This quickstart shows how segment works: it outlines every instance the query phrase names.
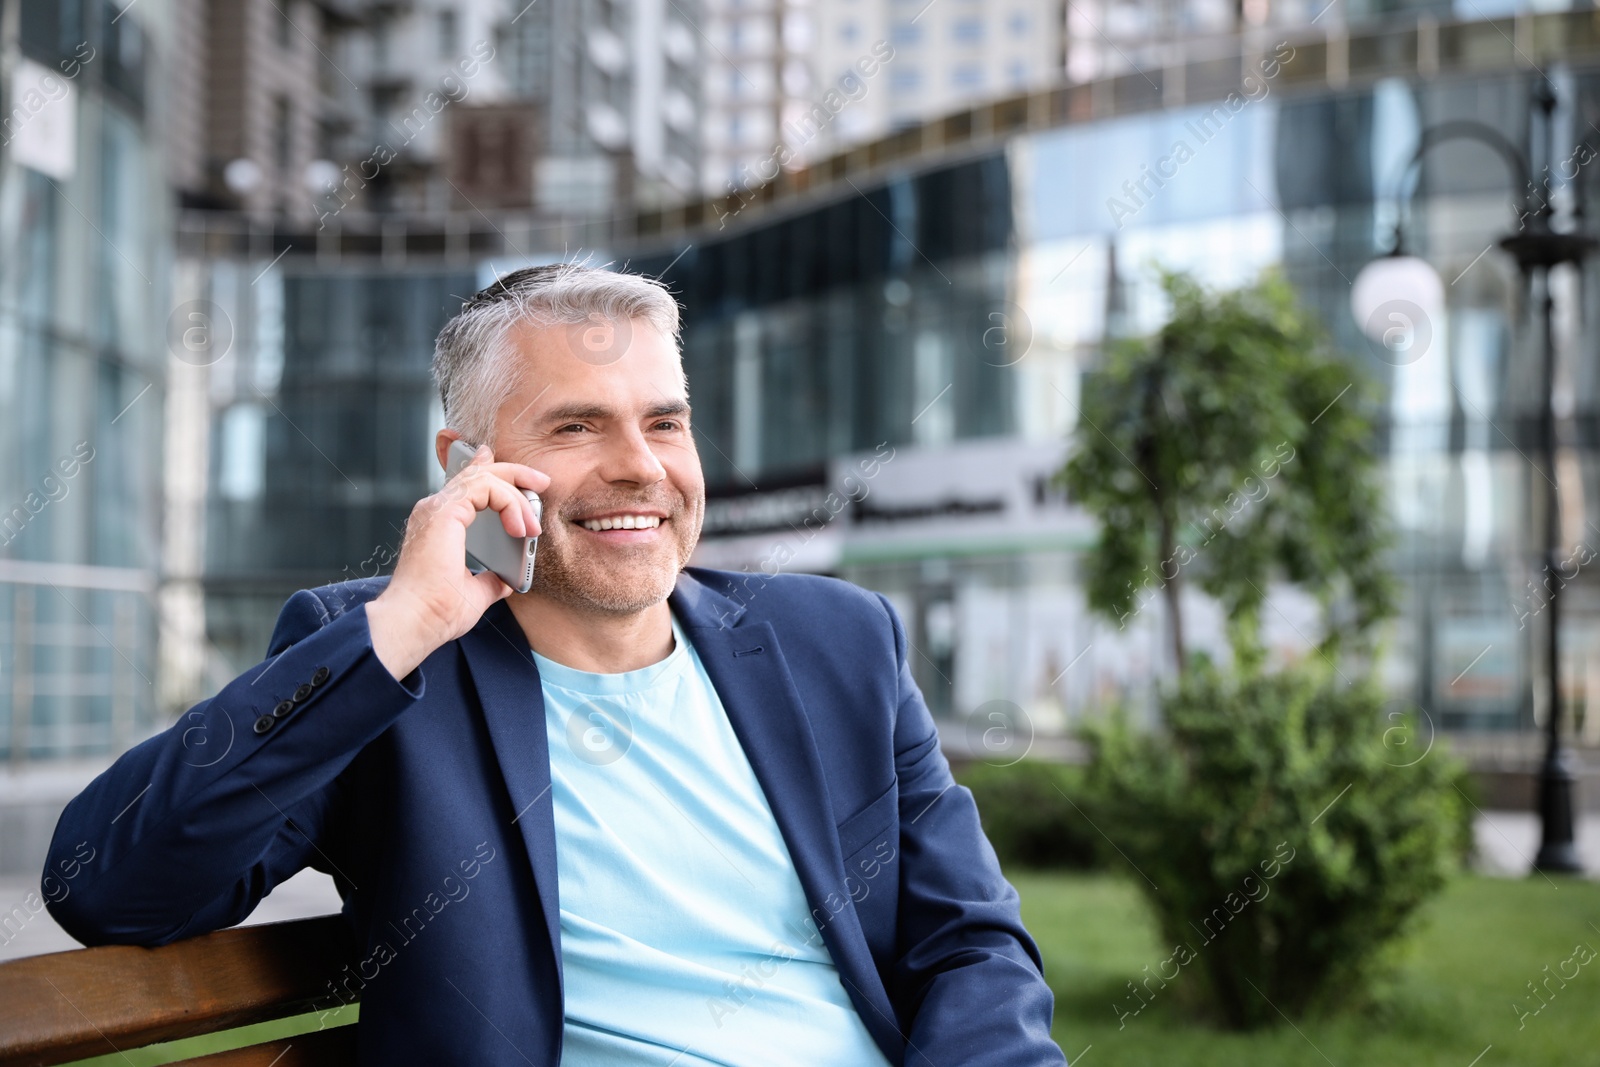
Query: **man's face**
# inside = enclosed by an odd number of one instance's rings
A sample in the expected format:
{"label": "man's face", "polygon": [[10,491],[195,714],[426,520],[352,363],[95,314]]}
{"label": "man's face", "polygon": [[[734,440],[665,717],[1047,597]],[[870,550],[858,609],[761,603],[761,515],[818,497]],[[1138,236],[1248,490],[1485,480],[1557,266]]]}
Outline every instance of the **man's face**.
{"label": "man's face", "polygon": [[516,327],[510,337],[525,370],[522,386],[499,408],[492,445],[496,459],[526,464],[546,473],[552,481],[541,497],[543,513],[531,593],[587,610],[620,615],[634,614],[667,598],[698,540],[704,513],[704,478],[689,424],[690,413],[674,345],[642,318],[617,328],[621,356],[606,352],[601,358],[575,345],[571,327]]}

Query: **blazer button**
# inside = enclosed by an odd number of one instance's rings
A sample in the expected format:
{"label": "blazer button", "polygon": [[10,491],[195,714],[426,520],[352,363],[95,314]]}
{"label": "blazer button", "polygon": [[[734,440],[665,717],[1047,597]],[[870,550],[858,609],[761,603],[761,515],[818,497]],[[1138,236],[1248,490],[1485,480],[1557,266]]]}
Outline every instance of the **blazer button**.
{"label": "blazer button", "polygon": [[314,672],[311,678],[311,684],[314,686],[319,686],[328,680],[330,673],[329,669],[325,666],[319,666]]}
{"label": "blazer button", "polygon": [[280,702],[273,708],[272,715],[275,718],[283,718],[294,709],[293,701],[285,700]]}
{"label": "blazer button", "polygon": [[293,693],[293,702],[298,703],[304,702],[313,693],[313,688],[310,684],[302,683]]}
{"label": "blazer button", "polygon": [[263,715],[256,720],[254,724],[254,731],[258,734],[263,734],[272,728],[276,721],[271,715]]}

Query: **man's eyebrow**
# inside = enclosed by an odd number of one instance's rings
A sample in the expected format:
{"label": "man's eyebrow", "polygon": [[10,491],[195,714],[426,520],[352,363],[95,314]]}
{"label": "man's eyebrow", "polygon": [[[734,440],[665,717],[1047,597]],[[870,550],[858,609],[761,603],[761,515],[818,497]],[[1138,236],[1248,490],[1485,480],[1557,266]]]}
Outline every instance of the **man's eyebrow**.
{"label": "man's eyebrow", "polygon": [[[602,421],[617,417],[615,410],[607,406],[582,403],[575,403],[555,407],[541,415],[538,421],[544,424],[580,421]],[[668,400],[655,405],[644,411],[644,417],[651,418],[687,414],[691,408],[685,400]]]}
{"label": "man's eyebrow", "polygon": [[665,401],[649,409],[646,413],[647,417],[655,418],[673,415],[683,415],[689,413],[690,407],[686,400],[679,400]]}

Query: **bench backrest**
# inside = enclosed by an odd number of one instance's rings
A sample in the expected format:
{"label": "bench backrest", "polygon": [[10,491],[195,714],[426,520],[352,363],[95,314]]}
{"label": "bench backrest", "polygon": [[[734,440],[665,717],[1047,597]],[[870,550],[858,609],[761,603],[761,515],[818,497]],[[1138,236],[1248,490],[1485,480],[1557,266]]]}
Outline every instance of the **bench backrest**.
{"label": "bench backrest", "polygon": [[[158,947],[104,946],[23,958],[0,964],[0,1067],[55,1064],[292,1016],[338,1005],[328,986],[355,957],[353,941],[342,916],[330,915],[309,919],[233,928]],[[355,1027],[347,1025],[182,1062],[217,1067],[353,1064]]]}

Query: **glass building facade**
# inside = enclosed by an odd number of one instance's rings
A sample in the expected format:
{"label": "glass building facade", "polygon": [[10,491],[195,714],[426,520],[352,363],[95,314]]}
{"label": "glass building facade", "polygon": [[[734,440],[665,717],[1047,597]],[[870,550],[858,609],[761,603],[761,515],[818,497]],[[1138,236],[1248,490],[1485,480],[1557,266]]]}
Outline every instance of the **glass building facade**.
{"label": "glass building facade", "polygon": [[[988,156],[883,183],[724,240],[695,243],[666,273],[687,306],[685,347],[709,478],[736,498],[811,480],[838,490],[848,463],[818,464],[886,441],[912,458],[886,466],[881,493],[894,507],[851,504],[839,539],[807,563],[891,594],[912,627],[917,677],[934,708],[961,722],[1000,700],[1045,729],[1067,725],[1114,695],[1141,695],[1164,666],[1162,609],[1155,602],[1124,630],[1087,614],[1076,569],[1093,532],[1043,480],[1083,432],[1076,401],[1109,338],[1152,331],[1164,314],[1156,267],[1190,270],[1209,286],[1236,286],[1277,267],[1321,318],[1355,373],[1380,387],[1379,437],[1397,539],[1391,560],[1403,583],[1404,612],[1389,631],[1386,677],[1395,697],[1419,704],[1444,730],[1518,731],[1543,719],[1527,697],[1542,602],[1532,478],[1541,390],[1536,328],[1515,266],[1494,242],[1516,229],[1514,177],[1482,143],[1450,142],[1425,157],[1405,228],[1408,247],[1430,260],[1448,285],[1448,312],[1403,360],[1364,336],[1349,311],[1351,279],[1391,244],[1404,168],[1423,128],[1454,119],[1479,119],[1526,147],[1531,76],[1500,72],[1453,80],[1386,80],[1349,92],[1274,94],[1264,78],[1236,110],[1209,102],[1017,137]],[[1559,466],[1566,546],[1590,545],[1595,396],[1594,326],[1576,311],[1598,296],[1591,276],[1555,271],[1559,400],[1569,414]],[[1585,714],[1585,694],[1600,684],[1594,593],[1583,575],[1570,587],[1563,626],[1564,696],[1587,743],[1600,742],[1600,717]],[[1567,174],[1550,182],[1558,203],[1589,189],[1596,174],[1576,163],[1600,85],[1588,71],[1553,71],[1563,104],[1556,116]],[[1280,589],[1263,621],[1280,656],[1304,655],[1318,624],[1310,605]],[[708,556],[756,571],[773,553],[758,535]],[[1186,602],[1202,633],[1221,634],[1213,606]],[[767,540],[804,541],[806,530],[754,530]],[[682,248],[634,262],[648,272],[663,268]],[[966,488],[938,472],[953,465],[973,470]]]}
{"label": "glass building facade", "polygon": [[431,439],[443,416],[431,377],[432,340],[461,300],[479,287],[473,270],[438,268],[383,272],[358,267],[335,271],[309,269],[286,260],[289,266],[267,271],[253,284],[240,284],[238,271],[223,263],[210,266],[211,293],[232,321],[243,324],[232,355],[213,365],[208,401],[212,428],[208,453],[205,609],[209,636],[229,664],[248,665],[265,655],[265,633],[292,590],[389,571],[411,506],[439,483]]}
{"label": "glass building facade", "polygon": [[0,757],[13,767],[28,761],[102,755],[127,747],[159,724],[157,623],[163,501],[161,465],[171,224],[149,86],[155,50],[143,11],[126,12],[108,3],[30,0],[7,6],[5,76],[0,99],[0,420],[8,447],[0,460]]}
{"label": "glass building facade", "polygon": [[[1374,381],[1382,398],[1378,430],[1404,608],[1389,630],[1383,675],[1396,700],[1418,704],[1442,730],[1524,738],[1545,714],[1527,696],[1540,621],[1533,456],[1541,391],[1535,325],[1521,280],[1496,241],[1516,228],[1514,179],[1483,145],[1452,141],[1425,157],[1407,213],[1407,247],[1431,261],[1446,283],[1448,311],[1405,361],[1365,338],[1349,312],[1350,281],[1391,243],[1404,167],[1423,128],[1471,117],[1528,146],[1530,73],[1498,40],[1571,40],[1591,58],[1543,63],[1559,91],[1558,136],[1574,161],[1548,188],[1559,204],[1594,185],[1597,166],[1577,150],[1600,98],[1600,46],[1548,19],[1528,27],[1399,28],[1337,49],[1321,38],[1278,56],[1280,71],[1247,64],[1190,73],[1182,103],[1102,106],[1092,87],[1024,130],[955,151],[912,152],[822,187],[669,236],[617,239],[595,259],[662,276],[680,296],[696,432],[712,498],[697,562],[757,573],[779,569],[831,573],[890,594],[910,627],[915,673],[953,748],[973,743],[997,713],[1048,741],[1117,696],[1143,700],[1166,665],[1159,603],[1121,628],[1086,611],[1080,570],[1095,524],[1049,482],[1083,429],[1077,402],[1109,339],[1150,331],[1164,316],[1156,267],[1189,269],[1211,286],[1237,286],[1276,266],[1320,315],[1352,371]],[[430,440],[441,416],[425,371],[433,334],[465,293],[511,265],[563,257],[555,250],[400,269],[284,257],[261,287],[236,287],[263,323],[261,354],[213,376],[206,598],[209,633],[238,668],[259,659],[278,606],[295,587],[386,569],[410,503],[438,483]],[[1597,327],[1577,309],[1598,306],[1593,276],[1559,268],[1552,279],[1564,443],[1557,466],[1568,548],[1600,538],[1593,507]],[[1583,742],[1600,745],[1600,715],[1587,715],[1587,694],[1600,691],[1600,607],[1586,571],[1570,585],[1563,620],[1564,694]],[[1314,603],[1276,588],[1262,622],[1275,656],[1303,655],[1318,626]],[[1221,635],[1216,609],[1197,597],[1185,605],[1191,631]],[[254,272],[260,265],[207,263],[208,272]],[[1131,75],[1104,92],[1143,94]]]}

